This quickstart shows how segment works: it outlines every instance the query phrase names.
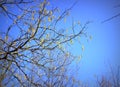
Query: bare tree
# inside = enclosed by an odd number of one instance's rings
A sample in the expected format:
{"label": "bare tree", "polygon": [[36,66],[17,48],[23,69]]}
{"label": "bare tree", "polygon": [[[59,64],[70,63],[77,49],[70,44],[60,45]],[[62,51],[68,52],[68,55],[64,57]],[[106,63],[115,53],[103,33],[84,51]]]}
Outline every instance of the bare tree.
{"label": "bare tree", "polygon": [[110,74],[112,74],[108,77],[106,76],[102,76],[99,80],[97,77],[97,83],[99,87],[120,87],[120,67],[118,67],[116,71],[114,69],[114,72],[112,67],[110,67],[111,71],[110,69]]}
{"label": "bare tree", "polygon": [[[67,67],[71,62],[77,58],[71,54],[67,49],[68,46],[73,44],[73,40],[76,40],[77,37],[81,37],[82,35],[86,35],[86,28],[88,23],[90,22],[86,22],[86,24],[82,25],[78,22],[79,23],[74,23],[72,22],[70,26],[66,28],[64,28],[62,24],[63,24],[65,18],[68,16],[71,9],[74,5],[62,12],[61,11],[60,13],[58,8],[52,8],[50,7],[50,3],[46,0],[31,1],[27,0],[1,0],[0,3],[1,14],[0,15],[5,15],[6,20],[10,20],[10,23],[6,25],[7,29],[3,30],[0,34],[0,45],[1,43],[0,52],[0,86],[13,86],[32,87],[62,87],[80,85],[78,81],[77,81],[71,76],[67,75],[68,70]],[[12,35],[14,31],[17,35]],[[65,32],[68,31],[70,32]]]}
{"label": "bare tree", "polygon": [[[120,12],[116,13],[118,14],[113,15],[113,16],[108,18],[101,22],[104,23],[110,21],[120,16]],[[114,7],[114,8],[119,9],[120,8],[120,4],[119,4],[115,6]]]}

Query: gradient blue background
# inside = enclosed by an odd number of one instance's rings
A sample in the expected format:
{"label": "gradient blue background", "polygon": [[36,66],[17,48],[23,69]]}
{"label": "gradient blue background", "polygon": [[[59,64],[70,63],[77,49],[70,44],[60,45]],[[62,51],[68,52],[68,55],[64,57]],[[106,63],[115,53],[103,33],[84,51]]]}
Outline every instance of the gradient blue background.
{"label": "gradient blue background", "polygon": [[[92,23],[88,25],[87,33],[91,35],[92,35],[92,40],[87,40],[86,38],[82,38],[81,40],[81,44],[78,43],[79,42],[74,42],[74,44],[75,45],[71,46],[70,51],[75,55],[80,55],[82,54],[83,56],[80,62],[79,67],[80,65],[80,70],[77,72],[79,77],[76,77],[79,79],[84,82],[90,82],[88,83],[92,85],[94,84],[96,80],[95,75],[98,76],[104,75],[109,77],[110,73],[110,64],[113,68],[113,70],[116,70],[117,66],[120,65],[120,42],[120,17],[118,17],[114,19],[104,23],[100,23],[106,19],[111,17],[119,13],[120,11],[120,7],[116,8],[114,7],[119,4],[120,4],[120,0],[78,0],[77,4],[72,8],[72,11],[70,11],[70,17],[68,18],[74,18],[75,21],[81,21],[79,22],[83,24],[87,21],[92,21]],[[66,9],[70,7],[75,1],[76,0],[50,0],[52,6],[53,5],[55,8],[56,6],[58,7],[62,10],[61,11]],[[0,16],[1,28],[0,30],[4,32],[5,26],[3,22],[4,21],[6,20],[1,17]],[[82,44],[83,44],[85,48],[84,52],[81,51],[81,45]],[[71,72],[75,74],[76,74],[76,71]],[[69,24],[69,21],[66,22]],[[12,33],[15,34],[15,32]],[[73,66],[72,68],[74,68]]]}
{"label": "gradient blue background", "polygon": [[[103,21],[119,13],[120,11],[120,7],[115,8],[115,6],[119,5],[120,4],[120,0],[78,0],[77,4],[74,7],[70,13],[71,18],[74,18],[74,20],[78,21],[79,19],[82,24],[83,24],[87,21],[92,21],[92,23],[88,25],[87,33],[91,35],[93,37],[91,41],[88,41],[84,38],[81,39],[82,44],[84,44],[85,48],[84,52],[81,52],[81,46],[79,43],[75,42],[73,47],[72,45],[71,49],[72,53],[76,55],[80,55],[82,54],[83,56],[80,63],[80,70],[77,72],[79,75],[78,79],[82,80],[84,82],[89,82],[89,84],[94,85],[94,84],[96,81],[96,76],[99,76],[97,77],[104,75],[107,77],[109,77],[111,73],[110,66],[112,66],[113,70],[116,71],[116,70],[120,64],[120,16],[107,22],[103,23],[100,23]],[[71,6],[75,1],[76,0],[55,0],[51,3],[55,6],[57,6],[63,10],[64,10]],[[76,71],[73,71],[74,74],[76,74]],[[67,22],[69,22],[68,20]]]}

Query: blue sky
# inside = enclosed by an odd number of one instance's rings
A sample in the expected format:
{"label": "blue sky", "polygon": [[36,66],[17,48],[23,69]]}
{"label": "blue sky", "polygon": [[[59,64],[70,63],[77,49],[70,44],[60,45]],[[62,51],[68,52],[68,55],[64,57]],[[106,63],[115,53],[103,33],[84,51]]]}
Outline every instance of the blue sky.
{"label": "blue sky", "polygon": [[[71,48],[72,53],[76,55],[78,55],[82,54],[83,56],[80,63],[80,68],[79,75],[81,80],[84,81],[88,81],[92,84],[91,79],[95,81],[95,75],[99,76],[104,75],[109,76],[110,69],[110,65],[112,65],[113,69],[117,68],[118,65],[120,65],[119,63],[120,59],[120,48],[119,43],[120,45],[120,38],[119,40],[120,34],[120,28],[119,30],[120,21],[119,23],[120,17],[118,17],[114,19],[104,23],[100,23],[106,19],[111,17],[119,13],[120,7],[118,8],[113,8],[117,5],[120,4],[120,0],[78,0],[77,4],[74,7],[70,13],[71,14],[70,17],[77,21],[80,20],[80,21],[83,25],[86,21],[92,21],[92,23],[88,25],[87,33],[91,35],[93,37],[91,41],[87,41],[86,38],[82,38],[81,41],[83,45],[84,43],[85,48],[84,52],[81,52],[81,46],[79,43],[75,42],[73,46]],[[61,1],[56,0],[56,1],[52,3],[57,6],[63,10],[71,6],[74,1],[75,0],[59,0]]]}
{"label": "blue sky", "polygon": [[[81,24],[83,24],[87,21],[92,21],[92,23],[88,25],[87,33],[90,35],[92,35],[92,40],[87,41],[87,40],[85,37],[79,40],[81,40],[81,43],[80,45],[78,42],[74,42],[74,44],[75,45],[71,46],[70,51],[75,55],[80,55],[82,54],[83,56],[80,63],[80,69],[78,73],[80,77],[77,78],[79,78],[83,81],[88,81],[92,84],[91,79],[95,81],[95,75],[99,76],[104,75],[109,76],[109,72],[110,68],[109,64],[113,65],[111,66],[115,68],[116,68],[116,66],[120,65],[119,63],[120,59],[120,45],[119,47],[120,41],[120,31],[119,27],[120,23],[120,17],[118,17],[114,19],[104,23],[101,23],[102,21],[119,13],[120,7],[119,8],[115,8],[113,7],[119,4],[120,4],[120,0],[78,0],[77,4],[75,5],[70,13],[70,17],[68,18],[74,18],[75,21],[80,21]],[[76,0],[53,0],[51,3],[51,4],[60,8],[61,10],[61,11],[66,9],[70,7],[75,1]],[[81,51],[81,44],[85,46],[85,48],[84,52]],[[2,29],[6,27],[5,26],[3,23],[0,23],[2,27]],[[67,20],[68,24],[70,23]],[[4,18],[3,21],[5,21]],[[2,20],[2,15],[1,18]],[[0,22],[2,22],[1,20]]]}

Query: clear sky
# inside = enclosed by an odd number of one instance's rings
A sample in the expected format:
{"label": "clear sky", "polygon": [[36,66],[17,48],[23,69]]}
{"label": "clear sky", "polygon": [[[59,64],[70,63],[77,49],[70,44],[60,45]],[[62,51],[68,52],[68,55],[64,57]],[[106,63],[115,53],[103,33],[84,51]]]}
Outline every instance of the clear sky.
{"label": "clear sky", "polygon": [[[102,21],[115,15],[119,13],[120,7],[116,8],[114,7],[119,4],[120,4],[120,0],[78,0],[77,4],[75,5],[70,13],[70,17],[77,21],[79,20],[81,24],[82,23],[83,24],[88,21],[92,21],[92,23],[88,25],[87,33],[91,35],[92,35],[92,40],[87,41],[87,40],[85,37],[81,39],[81,41],[85,48],[84,52],[81,51],[81,46],[78,42],[74,42],[74,45],[70,48],[72,49],[71,52],[75,55],[80,55],[82,54],[83,56],[80,63],[80,69],[78,73],[80,77],[77,78],[79,78],[83,81],[88,81],[92,84],[91,79],[95,81],[95,75],[99,76],[102,75],[108,75],[110,68],[109,64],[111,64],[114,68],[115,70],[116,66],[120,65],[119,63],[120,59],[120,28],[119,30],[120,22],[120,17],[118,17],[114,19],[104,23],[101,23]],[[53,4],[54,8],[56,6],[60,8],[62,10],[64,10],[70,7],[75,1],[76,0],[50,0],[51,4]],[[1,26],[3,27],[3,25],[0,25]],[[0,22],[2,22],[1,19]],[[2,23],[0,23],[0,24],[4,24]],[[2,27],[1,31],[3,29]]]}
{"label": "clear sky", "polygon": [[[87,33],[91,35],[93,37],[91,41],[87,41],[84,37],[82,40],[82,44],[84,44],[85,48],[84,52],[81,52],[81,46],[79,43],[75,42],[73,47],[70,48],[73,50],[71,50],[73,54],[78,55],[82,54],[83,56],[80,63],[80,69],[79,73],[80,77],[79,78],[83,81],[89,81],[92,85],[91,79],[95,81],[95,75],[99,76],[104,75],[109,76],[110,66],[111,64],[114,70],[119,64],[120,58],[120,28],[119,30],[120,22],[120,17],[118,17],[114,19],[104,23],[100,23],[106,19],[111,17],[119,13],[120,9],[120,7],[116,8],[114,7],[117,6],[119,3],[120,5],[120,0],[78,0],[77,4],[74,7],[70,13],[72,18],[77,21],[80,20],[80,21],[83,25],[86,21],[92,21],[92,23],[88,25]],[[55,0],[55,2],[53,2],[53,4],[59,7],[63,10],[67,8],[73,4],[74,0]],[[74,73],[76,73],[75,71]]]}

